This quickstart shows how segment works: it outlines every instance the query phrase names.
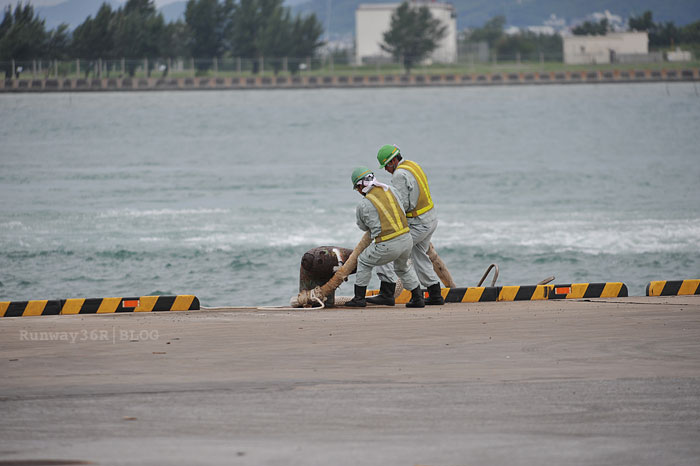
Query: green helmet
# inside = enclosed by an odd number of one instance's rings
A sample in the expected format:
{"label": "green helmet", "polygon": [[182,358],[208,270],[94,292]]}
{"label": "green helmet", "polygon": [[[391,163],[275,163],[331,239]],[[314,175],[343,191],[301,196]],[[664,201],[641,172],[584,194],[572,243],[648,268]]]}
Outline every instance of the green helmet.
{"label": "green helmet", "polygon": [[381,168],[384,168],[395,156],[400,155],[400,149],[395,145],[383,145],[379,150],[377,156],[379,163]]}
{"label": "green helmet", "polygon": [[355,168],[352,173],[351,178],[353,187],[353,189],[359,180],[363,179],[366,175],[374,173],[367,167],[365,166],[362,166]]}

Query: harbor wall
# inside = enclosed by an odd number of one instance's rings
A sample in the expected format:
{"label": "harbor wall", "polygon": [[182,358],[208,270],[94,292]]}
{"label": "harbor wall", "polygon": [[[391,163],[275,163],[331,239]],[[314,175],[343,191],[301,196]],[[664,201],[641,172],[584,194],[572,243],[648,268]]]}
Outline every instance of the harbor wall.
{"label": "harbor wall", "polygon": [[10,79],[0,80],[0,92],[50,92],[121,91],[254,89],[317,88],[343,88],[455,86],[504,85],[526,85],[588,83],[674,82],[689,81],[700,81],[700,69],[653,70],[565,71],[559,72],[519,72],[478,74],[474,73],[458,74],[416,74],[297,76],[215,77],[180,77],[176,78],[162,77],[140,78],[119,77],[107,78],[50,78]]}

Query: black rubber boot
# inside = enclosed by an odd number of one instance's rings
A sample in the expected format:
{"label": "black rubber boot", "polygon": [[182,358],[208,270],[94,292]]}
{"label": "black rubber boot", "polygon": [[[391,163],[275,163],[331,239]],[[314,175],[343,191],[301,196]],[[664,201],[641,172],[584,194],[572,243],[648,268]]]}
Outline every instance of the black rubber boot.
{"label": "black rubber boot", "polygon": [[395,301],[394,294],[396,285],[395,283],[385,282],[382,281],[380,284],[380,291],[378,295],[366,298],[367,303],[380,305],[393,306],[395,305]]}
{"label": "black rubber boot", "polygon": [[407,308],[421,308],[425,307],[425,303],[422,290],[420,286],[411,291],[412,294],[411,299],[406,305]]}
{"label": "black rubber boot", "polygon": [[435,284],[428,287],[427,290],[429,294],[427,299],[425,301],[425,305],[442,305],[445,303],[444,299],[441,294],[441,288],[439,282]]}
{"label": "black rubber boot", "polygon": [[350,307],[366,307],[366,286],[362,286],[354,285],[354,291],[355,295],[352,300],[346,303],[345,306]]}

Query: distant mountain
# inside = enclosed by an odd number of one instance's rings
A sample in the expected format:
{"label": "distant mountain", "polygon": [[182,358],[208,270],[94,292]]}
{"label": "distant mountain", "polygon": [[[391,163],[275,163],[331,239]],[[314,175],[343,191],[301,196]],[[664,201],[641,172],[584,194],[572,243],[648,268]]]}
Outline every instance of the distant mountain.
{"label": "distant mountain", "polygon": [[50,6],[36,6],[35,10],[38,15],[46,20],[46,25],[47,29],[53,29],[62,23],[67,23],[71,30],[83,23],[88,16],[94,17],[102,4],[106,1],[114,9],[118,8],[123,2],[119,0],[66,0],[65,2]]}
{"label": "distant mountain", "polygon": [[163,15],[166,23],[177,21],[179,19],[184,20],[184,14],[187,2],[186,0],[178,1],[163,6],[159,10]]}
{"label": "distant mountain", "polygon": [[[590,14],[607,10],[626,19],[631,15],[637,15],[647,10],[652,11],[655,22],[673,21],[677,26],[700,20],[700,0],[454,0],[450,2],[457,10],[458,29],[481,26],[488,20],[498,15],[506,15],[507,25],[520,27],[541,25],[553,15],[569,24],[584,19]],[[354,34],[355,10],[360,3],[391,3],[386,0],[310,0],[292,7],[294,12],[315,13],[318,19],[326,26],[330,3],[330,31],[332,36]]]}
{"label": "distant mountain", "polygon": [[[481,26],[492,17],[505,14],[508,25],[521,27],[541,25],[553,15],[569,24],[582,20],[592,13],[608,10],[613,14],[626,18],[651,9],[656,22],[673,21],[677,26],[700,20],[700,0],[454,0],[453,3],[458,13],[458,29]],[[329,19],[331,37],[340,37],[354,34],[355,10],[360,3],[388,3],[392,0],[286,0],[285,4],[291,7],[293,12],[305,14],[314,13],[325,26]],[[35,7],[37,13],[46,20],[47,28],[52,29],[62,23],[68,23],[72,29],[84,22],[88,15],[95,16],[103,0],[66,0],[56,5]],[[184,17],[186,0],[181,0],[164,5],[161,10],[167,23]],[[118,8],[126,0],[105,0],[114,8]]]}
{"label": "distant mountain", "polygon": [[[53,29],[62,23],[67,23],[71,30],[83,23],[88,16],[94,17],[102,4],[105,1],[115,9],[124,4],[126,0],[65,0],[64,2],[50,6],[35,6],[35,10],[40,17],[46,19],[46,25],[48,29]],[[170,22],[184,18],[184,13],[187,0],[181,0],[162,6],[159,10],[163,15],[166,22]]]}
{"label": "distant mountain", "polygon": [[[67,23],[71,30],[83,23],[88,16],[94,17],[97,12],[104,1],[110,4],[114,10],[124,4],[127,0],[68,0],[49,6],[42,6],[41,4],[26,0],[35,5],[35,10],[40,17],[46,19],[46,25],[48,29],[53,29],[62,23]],[[187,2],[187,0],[179,0],[162,6],[159,10],[163,15],[165,22],[173,22],[179,19],[184,19],[184,14]],[[309,0],[286,0],[285,3],[290,6],[303,3]]]}

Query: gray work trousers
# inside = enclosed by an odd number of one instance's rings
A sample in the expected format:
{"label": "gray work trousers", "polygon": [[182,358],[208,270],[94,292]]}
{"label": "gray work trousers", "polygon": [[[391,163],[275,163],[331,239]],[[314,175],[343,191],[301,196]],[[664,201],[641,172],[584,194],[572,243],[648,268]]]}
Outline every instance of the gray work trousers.
{"label": "gray work trousers", "polygon": [[355,284],[359,286],[367,286],[370,282],[372,270],[374,267],[393,264],[392,270],[401,278],[405,289],[412,290],[420,286],[417,276],[409,260],[411,256],[412,245],[413,243],[410,234],[405,234],[390,240],[378,243],[373,242],[359,255],[358,260]]}
{"label": "gray work trousers", "polygon": [[[427,254],[430,244],[432,236],[438,225],[438,221],[436,218],[433,222],[426,224],[410,225],[410,234],[413,240],[413,246],[411,256],[413,267],[421,284],[425,287],[433,285],[440,282],[439,278],[433,268],[433,264]],[[387,264],[377,268],[377,274],[380,280],[385,282],[396,283],[397,276],[391,263]],[[407,288],[404,282],[404,288],[409,289],[414,288]]]}

